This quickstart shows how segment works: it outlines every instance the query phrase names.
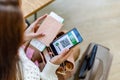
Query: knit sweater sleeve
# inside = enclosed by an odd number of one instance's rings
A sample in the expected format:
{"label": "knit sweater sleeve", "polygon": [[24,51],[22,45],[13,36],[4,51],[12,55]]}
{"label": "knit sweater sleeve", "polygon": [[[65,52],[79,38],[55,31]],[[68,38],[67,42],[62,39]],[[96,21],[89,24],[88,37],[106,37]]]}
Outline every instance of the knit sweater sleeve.
{"label": "knit sweater sleeve", "polygon": [[55,75],[56,69],[60,66],[58,65],[52,64],[52,63],[48,61],[42,72],[40,72],[39,67],[38,69],[38,65],[37,67],[31,60],[29,60],[25,54],[24,50],[21,48],[19,49],[19,53],[20,61],[22,66],[23,72],[23,76],[24,80],[58,80],[56,73]]}
{"label": "knit sweater sleeve", "polygon": [[52,64],[52,63],[48,61],[45,67],[40,75],[42,79],[43,80],[58,80],[56,73],[55,74],[57,67],[58,69],[59,65]]}

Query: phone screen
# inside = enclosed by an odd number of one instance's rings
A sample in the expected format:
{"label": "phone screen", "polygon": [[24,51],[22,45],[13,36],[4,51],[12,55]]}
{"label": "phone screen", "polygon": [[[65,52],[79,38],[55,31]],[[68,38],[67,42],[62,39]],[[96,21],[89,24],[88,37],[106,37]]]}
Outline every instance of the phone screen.
{"label": "phone screen", "polygon": [[[67,33],[56,40],[52,42],[54,43],[50,44],[53,45],[51,47],[53,51],[54,53],[54,51],[58,53],[56,54],[60,54],[65,48],[70,48],[76,45],[81,42],[82,42],[83,39],[82,38],[80,34],[77,30],[78,29],[74,28],[70,31],[68,32]],[[54,48],[54,49],[53,50],[53,48]]]}

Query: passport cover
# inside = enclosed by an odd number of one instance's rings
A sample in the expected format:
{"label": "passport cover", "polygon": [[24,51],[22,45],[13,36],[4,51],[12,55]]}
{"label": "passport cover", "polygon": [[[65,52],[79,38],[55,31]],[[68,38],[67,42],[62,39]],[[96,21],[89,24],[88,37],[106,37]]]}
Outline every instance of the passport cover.
{"label": "passport cover", "polygon": [[62,28],[63,24],[59,22],[54,18],[53,17],[48,15],[40,26],[38,30],[37,31],[37,32],[41,32],[45,34],[46,35],[37,39],[41,41],[41,42],[47,46],[51,45],[50,44],[54,39],[58,33],[61,28]]}

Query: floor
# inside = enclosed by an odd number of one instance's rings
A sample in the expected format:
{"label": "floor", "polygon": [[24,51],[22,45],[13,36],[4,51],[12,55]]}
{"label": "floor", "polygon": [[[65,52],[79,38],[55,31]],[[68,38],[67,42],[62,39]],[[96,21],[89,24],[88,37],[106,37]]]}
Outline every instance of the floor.
{"label": "floor", "polygon": [[[56,12],[58,14],[64,18],[65,20],[63,29],[65,29],[69,30],[73,28],[73,27],[77,27],[79,31],[80,31],[82,35],[84,40],[83,43],[79,44],[81,45],[81,53],[83,53],[90,42],[95,42],[103,45],[109,48],[110,48],[110,52],[114,55],[114,57],[112,65],[109,76],[108,80],[120,80],[120,44],[120,0],[55,0],[54,2],[38,12],[38,16],[40,16],[46,13],[50,13],[52,11]],[[30,19],[31,23],[33,21]],[[33,17],[29,17],[31,18]]]}

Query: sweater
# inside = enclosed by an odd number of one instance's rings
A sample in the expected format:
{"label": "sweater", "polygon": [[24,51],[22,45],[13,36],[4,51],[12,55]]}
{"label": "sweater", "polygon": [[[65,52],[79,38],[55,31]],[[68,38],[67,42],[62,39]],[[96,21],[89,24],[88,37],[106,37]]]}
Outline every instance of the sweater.
{"label": "sweater", "polygon": [[39,69],[38,66],[36,66],[30,59],[29,60],[25,54],[24,50],[21,48],[19,50],[19,56],[20,58],[19,63],[22,63],[20,64],[21,68],[23,77],[23,80],[58,80],[56,73],[55,73],[57,69],[59,66],[59,65],[52,64],[49,60],[41,73]]}

